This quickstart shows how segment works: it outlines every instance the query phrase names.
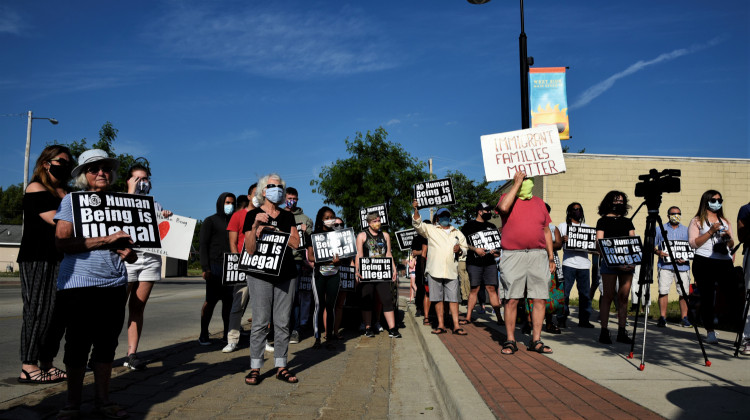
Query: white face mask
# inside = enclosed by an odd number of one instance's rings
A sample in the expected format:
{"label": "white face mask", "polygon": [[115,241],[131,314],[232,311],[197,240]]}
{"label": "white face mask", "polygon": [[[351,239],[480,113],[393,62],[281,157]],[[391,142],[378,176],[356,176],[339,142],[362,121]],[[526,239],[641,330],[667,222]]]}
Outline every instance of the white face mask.
{"label": "white face mask", "polygon": [[323,222],[326,227],[331,228],[335,223],[335,219],[327,219],[329,220],[324,220]]}
{"label": "white face mask", "polygon": [[253,196],[252,199],[252,203],[255,208],[256,208],[260,207],[262,203],[260,201],[256,196]]}

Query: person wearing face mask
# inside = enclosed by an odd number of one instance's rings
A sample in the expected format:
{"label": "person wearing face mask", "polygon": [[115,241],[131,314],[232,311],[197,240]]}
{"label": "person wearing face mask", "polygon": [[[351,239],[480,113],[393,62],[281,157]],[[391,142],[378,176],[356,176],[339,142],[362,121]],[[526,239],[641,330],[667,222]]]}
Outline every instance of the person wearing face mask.
{"label": "person wearing face mask", "polygon": [[[740,208],[737,218],[737,232],[738,240],[742,242],[743,246],[743,263],[745,286],[745,291],[750,290],[750,202]],[[750,313],[748,313],[745,322],[745,326],[742,335],[743,340],[741,354],[750,356]]]}
{"label": "person wearing face mask", "polygon": [[20,270],[21,293],[23,302],[23,318],[19,353],[22,363],[21,376],[17,379],[21,383],[50,383],[63,381],[67,376],[65,372],[53,366],[53,361],[58,352],[64,329],[55,315],[56,282],[62,254],[55,248],[55,226],[54,217],[63,197],[69,192],[67,185],[73,165],[72,156],[68,148],[60,145],[53,145],[45,148],[37,159],[31,180],[26,189],[22,203],[24,215],[24,229],[17,260]]}
{"label": "person wearing face mask", "polygon": [[[340,331],[343,314],[343,309],[347,298],[348,292],[340,288],[336,298],[335,309],[335,315],[333,332],[335,335],[335,339],[340,340],[344,338]],[[343,219],[337,217],[333,225],[333,230],[342,230],[346,228]],[[354,262],[353,258],[345,258],[340,261],[340,266],[354,266]]]}
{"label": "person wearing face mask", "polygon": [[[659,302],[660,317],[657,323],[657,327],[666,327],[666,315],[668,300],[668,295],[671,284],[674,282],[679,298],[679,304],[681,316],[681,327],[692,327],[687,316],[688,311],[687,296],[682,295],[682,289],[675,282],[680,281],[685,291],[689,292],[690,276],[689,272],[690,266],[688,261],[681,259],[676,260],[678,271],[675,272],[672,263],[665,263],[665,257],[668,257],[667,249],[661,246],[664,239],[661,230],[657,228],[655,239],[655,254],[660,257],[657,264],[658,272]],[[674,240],[689,241],[688,228],[680,223],[681,219],[681,210],[678,206],[673,206],[668,209],[668,216],[669,222],[665,227],[667,234],[667,240]]]}
{"label": "person wearing face mask", "polygon": [[[300,277],[310,277],[314,268],[312,262],[307,259],[307,252],[303,249],[293,251],[294,259],[299,275],[297,279],[298,290],[295,292],[291,323],[291,333],[290,344],[298,344],[300,340],[300,330],[302,330],[307,326],[310,315],[310,311],[313,301],[313,292],[309,290],[299,290],[301,284]],[[285,191],[285,205],[284,210],[291,212],[294,216],[296,226],[301,238],[306,234],[309,236],[313,229],[313,222],[308,216],[304,214],[303,209],[298,206],[299,200],[299,193],[294,187],[287,187]]]}
{"label": "person wearing face mask", "polygon": [[734,247],[734,240],[732,236],[732,226],[723,214],[723,200],[720,192],[713,190],[707,190],[701,197],[698,210],[688,227],[689,244],[695,249],[692,272],[700,292],[700,309],[702,321],[707,333],[706,342],[710,344],[718,344],[718,339],[714,329],[716,282],[723,289],[727,288],[732,275],[733,263],[729,250]]}
{"label": "person wearing face mask", "polygon": [[227,228],[233,211],[236,198],[234,194],[225,191],[218,198],[216,204],[216,213],[203,221],[200,232],[200,261],[203,272],[203,278],[206,282],[206,297],[201,312],[201,329],[198,341],[200,345],[207,346],[212,344],[209,335],[209,326],[216,304],[220,301],[222,302],[223,340],[226,341],[229,329],[229,321],[233,298],[233,288],[221,286],[221,281],[223,270],[223,254],[231,252]]}
{"label": "person wearing face mask", "polygon": [[584,212],[581,203],[573,202],[566,208],[566,221],[557,226],[562,236],[563,248],[563,259],[562,264],[565,299],[565,305],[562,317],[558,317],[558,326],[567,328],[567,317],[570,313],[569,306],[570,293],[574,284],[576,283],[579,297],[579,328],[594,328],[589,319],[593,311],[590,296],[590,273],[591,263],[587,251],[571,250],[567,249],[568,234],[569,226],[576,226],[589,227],[585,222]]}
{"label": "person wearing face mask", "polygon": [[460,295],[457,266],[458,266],[457,256],[468,251],[466,237],[450,223],[451,215],[449,210],[444,208],[439,209],[436,214],[436,225],[427,224],[423,222],[419,213],[417,200],[414,200],[412,223],[418,234],[426,238],[428,243],[429,255],[426,262],[425,277],[429,286],[429,301],[435,303],[435,310],[438,322],[438,327],[431,332],[435,334],[442,334],[447,332],[444,319],[444,301],[449,303],[453,326],[453,333],[457,335],[467,335],[466,331],[461,327],[458,319]]}
{"label": "person wearing face mask", "polygon": [[[145,307],[155,282],[161,279],[162,256],[140,251],[136,251],[138,258],[136,262],[126,264],[128,275],[128,316],[127,327],[128,345],[126,359],[123,365],[133,370],[140,370],[146,367],[146,362],[138,358],[136,353],[143,325],[143,318]],[[135,164],[129,170],[127,184],[129,194],[148,195],[151,190],[151,173],[149,168],[141,164]],[[160,204],[155,201],[154,206],[156,211],[161,213],[163,217],[171,217],[172,211],[164,210]]]}

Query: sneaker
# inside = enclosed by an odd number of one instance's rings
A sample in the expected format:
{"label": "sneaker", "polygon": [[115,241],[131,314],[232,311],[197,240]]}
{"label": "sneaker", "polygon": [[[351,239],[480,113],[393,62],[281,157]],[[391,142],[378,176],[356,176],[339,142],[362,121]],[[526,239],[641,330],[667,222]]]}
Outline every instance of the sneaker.
{"label": "sneaker", "polygon": [[373,329],[379,333],[384,331],[384,329],[379,323],[375,323],[374,327]]}
{"label": "sneaker", "polygon": [[602,328],[600,334],[599,339],[598,341],[603,344],[612,344],[612,342],[608,329],[607,329]]}
{"label": "sneaker", "polygon": [[265,347],[265,351],[270,352],[274,352],[274,345],[271,343],[266,342]]}
{"label": "sneaker", "polygon": [[375,334],[372,328],[366,328],[365,333],[364,332],[365,337],[375,337]]}
{"label": "sneaker", "polygon": [[718,340],[717,336],[719,336],[713,331],[707,333],[706,343],[711,344],[718,344]]}
{"label": "sneaker", "polygon": [[494,314],[494,309],[491,307],[489,307],[485,309],[485,312],[488,314]]}
{"label": "sneaker", "polygon": [[745,341],[744,344],[743,348],[740,353],[744,355],[750,355],[750,341]]}
{"label": "sneaker", "polygon": [[294,330],[293,330],[290,335],[290,338],[289,343],[292,344],[298,344],[300,340],[298,331]]}
{"label": "sneaker", "polygon": [[212,344],[212,343],[209,338],[205,337],[199,337],[198,342],[201,346],[208,346]]}
{"label": "sneaker", "polygon": [[692,327],[692,325],[686,316],[685,318],[684,316],[680,324],[683,327],[688,328]]}
{"label": "sneaker", "polygon": [[397,328],[395,328],[389,331],[389,337],[394,338],[402,338],[402,336],[399,332]]}
{"label": "sneaker", "polygon": [[249,330],[241,330],[240,332],[240,336],[245,337],[249,337],[251,333]]}
{"label": "sneaker", "polygon": [[666,321],[665,317],[661,317],[658,319],[657,326],[658,327],[662,328],[666,327]]}
{"label": "sneaker", "polygon": [[616,341],[620,343],[631,344],[633,344],[633,340],[629,337],[627,332],[625,328],[619,328],[617,336]]}
{"label": "sneaker", "polygon": [[229,353],[233,352],[238,349],[237,348],[238,344],[237,343],[229,342],[222,350],[223,353]]}
{"label": "sneaker", "polygon": [[133,370],[141,370],[145,369],[146,365],[144,361],[140,360],[135,353],[128,355],[122,366],[127,367]]}

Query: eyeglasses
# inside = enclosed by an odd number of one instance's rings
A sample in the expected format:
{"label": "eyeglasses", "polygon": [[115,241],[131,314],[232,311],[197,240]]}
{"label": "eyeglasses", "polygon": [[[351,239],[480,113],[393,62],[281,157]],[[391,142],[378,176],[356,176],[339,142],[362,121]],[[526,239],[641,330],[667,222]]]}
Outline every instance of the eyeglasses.
{"label": "eyeglasses", "polygon": [[709,198],[709,203],[716,203],[718,202],[719,204],[723,203],[723,199],[721,198],[715,199],[717,198],[711,198],[710,200]]}
{"label": "eyeglasses", "polygon": [[99,165],[95,166],[90,166],[86,168],[86,172],[90,174],[98,174],[100,171],[106,173],[111,173],[112,171],[112,167],[107,165]]}
{"label": "eyeglasses", "polygon": [[279,187],[277,188],[282,188],[283,190],[283,186],[281,185],[271,184],[267,184],[266,187],[266,189],[274,188]]}
{"label": "eyeglasses", "polygon": [[61,167],[62,166],[71,166],[71,162],[66,159],[57,157],[59,158],[54,158],[49,160],[49,162],[55,161],[59,163]]}

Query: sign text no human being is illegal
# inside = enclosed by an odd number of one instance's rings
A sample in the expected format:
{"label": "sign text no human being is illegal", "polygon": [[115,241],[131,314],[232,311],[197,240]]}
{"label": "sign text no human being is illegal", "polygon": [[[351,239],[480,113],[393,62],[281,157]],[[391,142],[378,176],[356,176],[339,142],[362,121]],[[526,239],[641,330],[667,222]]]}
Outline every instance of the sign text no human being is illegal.
{"label": "sign text no human being is illegal", "polygon": [[133,240],[133,248],[161,248],[161,243],[153,197],[140,195],[110,192],[96,192],[83,191],[71,193],[71,197],[74,232],[75,237],[94,238],[108,236],[120,231],[127,233]]}

